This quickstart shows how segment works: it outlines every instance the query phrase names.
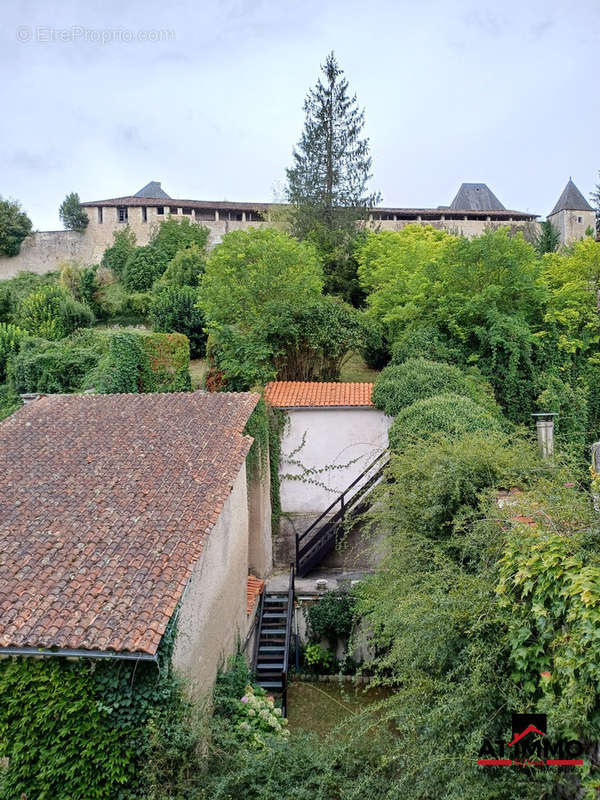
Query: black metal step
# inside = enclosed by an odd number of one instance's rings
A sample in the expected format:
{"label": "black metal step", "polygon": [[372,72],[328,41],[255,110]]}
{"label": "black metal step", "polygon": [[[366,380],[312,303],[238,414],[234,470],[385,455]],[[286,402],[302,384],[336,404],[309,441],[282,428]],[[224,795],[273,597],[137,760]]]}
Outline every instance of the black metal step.
{"label": "black metal step", "polygon": [[281,690],[282,686],[282,681],[267,681],[259,680],[258,683],[262,688],[272,688]]}
{"label": "black metal step", "polygon": [[286,630],[285,628],[275,627],[261,627],[261,640],[262,638],[262,634],[279,635],[284,635],[285,637]]}
{"label": "black metal step", "polygon": [[278,670],[282,670],[284,665],[283,662],[277,663],[263,663],[265,662],[257,664],[257,669],[262,671],[267,670],[271,670],[273,671]]}

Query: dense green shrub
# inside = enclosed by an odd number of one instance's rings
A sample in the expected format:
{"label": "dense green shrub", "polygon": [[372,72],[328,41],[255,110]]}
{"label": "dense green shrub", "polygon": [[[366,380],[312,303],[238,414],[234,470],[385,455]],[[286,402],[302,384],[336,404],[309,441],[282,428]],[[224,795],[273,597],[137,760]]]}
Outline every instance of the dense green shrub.
{"label": "dense green shrub", "polygon": [[4,800],[12,800],[17,797],[60,798],[67,800],[135,800],[145,795],[147,775],[145,769],[145,761],[157,751],[155,729],[157,725],[170,725],[162,733],[162,749],[171,736],[179,746],[188,734],[181,725],[189,710],[171,665],[175,626],[171,622],[158,649],[158,664],[147,662],[52,658],[13,658],[0,661],[0,756],[10,759],[0,778],[0,797]]}
{"label": "dense green shrub", "polygon": [[451,344],[448,336],[442,333],[438,326],[431,324],[424,324],[417,321],[398,334],[391,347],[391,364],[400,364],[410,359],[419,358],[442,362],[455,362],[459,363],[463,361],[463,354],[461,350],[455,343]]}
{"label": "dense green shrub", "polygon": [[57,285],[59,277],[58,272],[51,272],[40,275],[29,272],[19,272],[15,277],[0,281],[0,321],[18,323],[18,309],[23,300],[30,294],[44,287]]}
{"label": "dense green shrub", "polygon": [[32,223],[26,213],[22,211],[19,201],[4,199],[0,196],[0,255],[5,256],[14,256],[19,253],[22,242],[32,230]]}
{"label": "dense green shrub", "polygon": [[94,315],[90,308],[83,304],[76,301],[71,294],[64,289],[52,286],[46,286],[28,295],[22,302],[18,310],[19,325],[32,335],[51,340],[64,338],[77,329],[91,326],[94,321]]}
{"label": "dense green shrub", "polygon": [[177,251],[173,257],[169,262],[165,271],[159,280],[159,284],[174,286],[197,286],[205,267],[206,257],[205,250],[199,246],[196,242],[193,242],[186,247]]}
{"label": "dense green shrub", "polygon": [[149,310],[149,316],[154,331],[167,333],[174,332],[185,334],[189,340],[191,356],[195,358],[203,357],[206,352],[206,334],[204,330],[204,318],[202,313],[197,307],[197,291],[190,286],[165,286],[153,294]]}
{"label": "dense green shrub", "polygon": [[19,351],[25,335],[24,331],[16,326],[9,323],[0,323],[0,385],[6,381],[6,369],[8,359]]}
{"label": "dense green shrub", "polygon": [[467,374],[455,366],[419,358],[410,360],[398,365],[391,365],[385,368],[377,379],[372,394],[373,402],[390,416],[396,416],[400,410],[416,401],[444,393],[451,393],[467,397],[492,411],[497,410],[490,387],[480,378]]}
{"label": "dense green shrub", "polygon": [[424,439],[438,435],[457,435],[478,430],[497,431],[502,428],[502,423],[498,418],[469,398],[455,394],[447,393],[417,401],[399,412],[389,430],[389,442],[391,450],[402,450],[407,444],[420,438]]}
{"label": "dense green shrub", "polygon": [[64,225],[65,229],[77,231],[81,232],[85,230],[89,223],[89,218],[87,213],[82,207],[78,193],[72,192],[66,196],[59,209],[59,216]]}
{"label": "dense green shrub", "polygon": [[0,421],[10,415],[21,406],[21,399],[9,385],[3,384],[5,385],[0,385]]}
{"label": "dense green shrub", "polygon": [[160,223],[154,232],[150,244],[153,249],[160,257],[165,266],[175,257],[178,252],[194,246],[203,254],[205,253],[209,235],[209,229],[192,222],[185,218],[179,220],[175,218],[170,218]]}
{"label": "dense green shrub", "polygon": [[167,334],[153,334],[140,337],[141,344],[148,358],[151,375],[151,388],[143,383],[141,391],[159,391],[174,392],[191,390],[191,378],[189,370],[190,356],[189,341],[185,335],[178,333],[171,333]]}
{"label": "dense green shrub", "polygon": [[281,307],[279,316],[274,315],[265,320],[264,334],[273,354],[272,359],[278,380],[313,381],[339,381],[342,360],[349,350],[359,349],[363,342],[363,328],[357,311],[347,304],[336,298],[325,296],[301,309]]}
{"label": "dense green shrub", "polygon": [[99,363],[91,378],[97,391],[104,394],[125,393],[134,393],[154,390],[155,384],[151,371],[149,358],[146,350],[143,345],[142,336],[136,333],[127,331],[119,331],[110,336],[108,350]]}
{"label": "dense green shrub", "polygon": [[311,641],[318,642],[324,637],[329,640],[330,645],[334,646],[338,638],[346,640],[350,637],[355,618],[356,597],[352,591],[333,590],[326,593],[316,601],[310,603],[303,608]]}
{"label": "dense green shrub", "polygon": [[391,355],[390,344],[382,326],[368,317],[363,317],[363,343],[360,351],[367,365],[372,369],[381,370],[389,363]]}
{"label": "dense green shrub", "polygon": [[111,271],[117,276],[123,278],[126,263],[136,246],[136,237],[134,233],[127,224],[122,230],[114,231],[113,236],[114,241],[113,245],[105,250],[102,259],[101,266]]}
{"label": "dense green shrub", "polygon": [[28,338],[23,340],[20,351],[12,356],[9,361],[7,370],[12,388],[19,393],[66,393],[77,392],[87,387],[89,375],[97,365],[101,354],[100,344],[69,339],[53,342],[40,339]]}
{"label": "dense green shrub", "polygon": [[123,282],[126,288],[131,292],[144,292],[150,289],[153,283],[162,273],[166,265],[164,259],[161,254],[150,245],[133,249],[128,257],[123,274]]}

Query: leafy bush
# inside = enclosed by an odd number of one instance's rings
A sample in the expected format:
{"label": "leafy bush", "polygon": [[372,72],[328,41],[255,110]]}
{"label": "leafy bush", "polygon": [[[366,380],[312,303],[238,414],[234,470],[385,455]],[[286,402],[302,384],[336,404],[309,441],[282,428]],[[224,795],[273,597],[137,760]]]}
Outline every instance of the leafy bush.
{"label": "leafy bush", "polygon": [[152,296],[149,312],[150,320],[155,331],[167,333],[174,332],[185,334],[189,340],[191,356],[195,358],[202,357],[206,354],[206,334],[204,330],[204,318],[201,312],[197,307],[197,295],[196,290],[189,286],[167,286],[162,288]]}
{"label": "leafy bush", "polygon": [[381,370],[389,363],[391,355],[389,342],[381,325],[366,317],[363,320],[363,343],[360,351],[367,365],[372,369]]}
{"label": "leafy bush", "polygon": [[401,364],[409,359],[420,358],[441,362],[455,362],[459,363],[463,361],[463,354],[460,348],[455,344],[451,344],[448,336],[442,333],[438,326],[433,324],[427,325],[415,322],[400,333],[394,341],[391,348],[391,358],[392,364]]}
{"label": "leafy bush", "polygon": [[17,394],[7,385],[0,385],[0,421],[10,415],[22,405],[21,400]]}
{"label": "leafy bush", "polygon": [[28,295],[21,304],[18,311],[18,317],[20,326],[33,335],[52,340],[56,340],[67,336],[78,328],[89,327],[94,323],[94,315],[90,308],[76,301],[70,293],[58,287],[46,286]]}
{"label": "leafy bush", "polygon": [[389,416],[396,416],[400,410],[416,401],[444,393],[451,393],[467,397],[492,411],[497,411],[491,390],[482,379],[467,374],[453,365],[430,361],[420,358],[409,360],[399,365],[392,365],[385,368],[377,379],[373,391],[373,402]]}
{"label": "leafy bush", "polygon": [[273,363],[278,380],[311,381],[315,380],[338,381],[342,360],[349,350],[359,349],[363,341],[363,328],[357,312],[349,305],[335,298],[326,296],[300,310],[281,308],[280,317],[271,316],[265,322],[264,334],[273,354]]}
{"label": "leafy bush", "polygon": [[0,323],[0,384],[4,383],[6,379],[6,368],[8,359],[19,351],[25,335],[24,331],[16,326],[9,323]]}
{"label": "leafy bush", "polygon": [[101,349],[98,343],[92,344],[69,339],[54,342],[38,339],[28,338],[23,341],[20,351],[12,356],[9,362],[8,371],[11,386],[17,393],[68,393],[81,391],[87,386],[89,373],[93,371],[99,361]]}
{"label": "leafy bush", "polygon": [[335,654],[331,649],[327,649],[316,643],[307,645],[304,649],[304,663],[308,668],[318,674],[326,674],[331,671],[335,664]]}
{"label": "leafy bush", "polygon": [[161,275],[166,265],[164,260],[160,253],[150,245],[133,249],[127,259],[124,270],[123,277],[123,281],[126,288],[131,292],[143,292],[149,290],[152,286],[153,282]]}
{"label": "leafy bush", "polygon": [[389,430],[389,443],[392,450],[399,451],[412,441],[429,438],[438,434],[449,435],[458,435],[479,430],[498,431],[503,427],[498,418],[469,398],[455,394],[447,393],[417,401],[399,412]]}
{"label": "leafy bush", "polygon": [[126,264],[136,245],[136,237],[134,233],[127,224],[122,230],[113,231],[113,245],[105,250],[102,259],[102,267],[110,270],[117,276],[122,278],[124,274]]}
{"label": "leafy bush", "polygon": [[179,220],[175,218],[170,218],[161,222],[153,234],[150,245],[159,256],[165,266],[174,258],[178,252],[194,246],[203,255],[206,251],[210,229],[192,222],[185,218]]}
{"label": "leafy bush", "polygon": [[141,337],[141,344],[148,358],[149,367],[151,372],[151,385],[142,384],[142,391],[155,391],[174,392],[191,390],[191,377],[189,371],[190,354],[189,341],[185,335],[178,333],[160,334],[145,335]]}
{"label": "leafy bush", "polygon": [[0,198],[0,255],[9,256],[14,256],[19,253],[22,242],[31,231],[32,227],[31,221],[18,202],[13,200],[8,200]]}
{"label": "leafy bush", "polygon": [[205,250],[200,247],[197,243],[193,242],[186,247],[177,251],[173,257],[169,262],[165,271],[159,280],[159,284],[163,285],[178,286],[194,286],[198,285],[200,277],[204,271],[206,256]]}
{"label": "leafy bush", "polygon": [[199,290],[199,305],[205,316],[210,333],[208,351],[217,368],[223,372],[229,389],[243,390],[275,377],[273,345],[267,338],[275,336],[279,327],[287,324],[284,316],[300,312],[319,301],[323,282],[322,269],[312,247],[276,230],[264,228],[229,232],[209,256],[204,277]]}
{"label": "leafy bush", "polygon": [[155,384],[151,371],[149,357],[143,343],[143,337],[135,333],[126,331],[115,332],[110,338],[107,353],[101,360],[90,379],[98,392],[103,394],[126,393],[134,393],[154,390]]}
{"label": "leafy bush", "polygon": [[316,601],[305,606],[304,612],[311,641],[318,642],[324,637],[328,639],[329,643],[333,646],[339,638],[347,641],[350,637],[355,619],[356,598],[353,592],[339,590],[326,593]]}
{"label": "leafy bush", "polygon": [[58,273],[52,272],[41,275],[30,272],[19,272],[16,276],[10,279],[0,281],[0,321],[11,322],[18,325],[18,309],[24,299],[30,294],[44,287],[57,285],[59,277]]}

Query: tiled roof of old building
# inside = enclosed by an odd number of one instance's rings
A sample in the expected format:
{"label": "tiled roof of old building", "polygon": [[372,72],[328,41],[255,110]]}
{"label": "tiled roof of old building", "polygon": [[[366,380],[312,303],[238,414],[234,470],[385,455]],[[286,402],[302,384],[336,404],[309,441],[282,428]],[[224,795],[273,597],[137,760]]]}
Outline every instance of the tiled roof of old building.
{"label": "tiled roof of old building", "polygon": [[371,395],[374,384],[357,382],[311,382],[275,381],[267,384],[265,388],[265,398],[272,406],[282,408],[303,407],[372,407]]}
{"label": "tiled roof of old building", "polygon": [[139,190],[134,196],[140,198],[171,199],[169,195],[161,188],[161,183],[156,181],[151,181]]}
{"label": "tiled roof of old building", "polygon": [[0,424],[0,647],[80,649],[154,655],[169,620],[243,464],[252,440],[242,432],[260,396],[256,394],[198,393],[171,394],[46,396],[25,406]]}
{"label": "tiled roof of old building", "polygon": [[250,615],[254,610],[258,598],[263,591],[265,586],[265,581],[261,579],[257,578],[253,575],[249,575],[247,581],[247,614]]}

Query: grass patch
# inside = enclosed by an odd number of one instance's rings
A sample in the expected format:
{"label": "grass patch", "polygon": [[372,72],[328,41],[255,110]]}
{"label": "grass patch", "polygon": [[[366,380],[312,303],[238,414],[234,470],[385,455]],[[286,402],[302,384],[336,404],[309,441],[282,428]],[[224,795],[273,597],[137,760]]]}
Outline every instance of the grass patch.
{"label": "grass patch", "polygon": [[206,359],[194,359],[190,360],[189,371],[191,376],[192,386],[193,389],[204,388],[204,379],[208,370],[208,364]]}
{"label": "grass patch", "polygon": [[380,371],[369,368],[360,354],[352,351],[344,361],[341,367],[340,374],[340,380],[344,382],[375,382],[380,373]]}

